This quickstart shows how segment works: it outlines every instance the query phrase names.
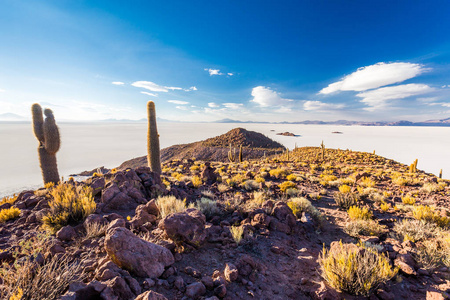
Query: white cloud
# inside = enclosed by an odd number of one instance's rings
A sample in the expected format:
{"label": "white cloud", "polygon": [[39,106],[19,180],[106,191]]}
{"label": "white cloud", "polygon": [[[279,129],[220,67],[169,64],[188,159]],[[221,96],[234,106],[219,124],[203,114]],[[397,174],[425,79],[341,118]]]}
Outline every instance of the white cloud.
{"label": "white cloud", "polygon": [[186,111],[189,109],[185,106],[176,106],[177,109]]}
{"label": "white cloud", "polygon": [[197,91],[198,89],[197,90],[196,86],[192,86],[188,89],[192,91]]}
{"label": "white cloud", "polygon": [[141,91],[141,93],[146,95],[154,97],[158,97],[158,95],[154,93],[152,93]]}
{"label": "white cloud", "polygon": [[190,103],[186,101],[174,100],[168,100],[167,102],[176,104],[181,105],[186,105]]}
{"label": "white cloud", "polygon": [[117,82],[112,82],[113,85],[124,85],[124,82],[123,82],[115,81]]}
{"label": "white cloud", "polygon": [[406,80],[415,77],[428,70],[419,64],[409,63],[385,63],[381,62],[376,64],[360,68],[351,74],[346,76],[341,80],[331,84],[327,87],[321,90],[319,93],[324,94],[328,94],[339,91],[363,91],[405,81]]}
{"label": "white cloud", "polygon": [[233,76],[234,74],[235,73],[230,73],[232,72],[226,74],[229,76]]}
{"label": "white cloud", "polygon": [[205,68],[204,70],[209,72],[210,77],[211,76],[218,75],[223,75],[225,74],[221,73],[219,69],[217,69]]}
{"label": "white cloud", "polygon": [[391,86],[365,92],[360,93],[355,96],[362,98],[364,99],[359,100],[370,107],[365,109],[371,111],[389,106],[389,100],[403,99],[408,97],[420,95],[428,93],[434,90],[434,89],[425,84],[407,84],[405,85]]}
{"label": "white cloud", "polygon": [[220,107],[220,104],[214,103],[215,102],[211,102],[207,104],[209,105],[208,106],[211,108],[215,108]]}
{"label": "white cloud", "polygon": [[132,83],[132,86],[142,88],[155,92],[167,92],[170,90],[182,90],[182,88],[178,87],[173,87],[161,86],[155,83],[147,81],[139,81]]}
{"label": "white cloud", "polygon": [[303,109],[307,111],[328,111],[332,110],[341,109],[345,106],[342,104],[334,104],[326,103],[319,101],[305,101],[303,105]]}
{"label": "white cloud", "polygon": [[244,106],[243,105],[242,103],[223,103],[223,106],[227,107],[225,108],[234,109],[238,109]]}
{"label": "white cloud", "polygon": [[250,102],[256,103],[262,107],[278,106],[282,106],[288,103],[293,101],[294,100],[286,99],[282,98],[278,93],[270,89],[269,87],[257,86],[252,89],[252,93],[250,94],[254,97]]}
{"label": "white cloud", "polygon": [[5,90],[4,89],[0,89],[0,92],[5,92]]}

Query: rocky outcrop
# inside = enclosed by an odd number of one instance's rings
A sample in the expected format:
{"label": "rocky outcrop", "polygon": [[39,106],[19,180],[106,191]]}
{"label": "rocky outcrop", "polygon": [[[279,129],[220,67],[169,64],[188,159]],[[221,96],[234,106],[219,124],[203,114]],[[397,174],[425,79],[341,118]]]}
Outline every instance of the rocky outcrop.
{"label": "rocky outcrop", "polygon": [[108,231],[105,240],[105,249],[110,259],[120,267],[127,270],[136,275],[142,277],[148,277],[152,278],[161,276],[164,271],[164,268],[174,263],[174,258],[171,252],[167,249],[163,247],[146,241],[141,239],[135,235],[128,229],[120,227],[116,227]]}
{"label": "rocky outcrop", "polygon": [[183,212],[170,214],[160,221],[158,226],[168,237],[174,241],[179,242],[184,242],[195,247],[197,247],[204,243],[206,236],[205,226],[206,220],[205,216],[201,212],[194,208],[190,208]]}

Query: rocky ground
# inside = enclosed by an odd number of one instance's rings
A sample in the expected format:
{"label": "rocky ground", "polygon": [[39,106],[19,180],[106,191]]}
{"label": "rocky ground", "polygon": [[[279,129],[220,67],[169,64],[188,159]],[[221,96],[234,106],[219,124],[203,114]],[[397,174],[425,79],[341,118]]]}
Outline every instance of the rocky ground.
{"label": "rocky ground", "polygon": [[[357,244],[358,251],[375,251],[386,258],[397,274],[390,279],[373,287],[366,296],[375,299],[445,299],[450,291],[450,239],[448,233],[448,217],[450,190],[449,182],[377,155],[346,150],[313,148],[300,148],[274,157],[236,162],[173,159],[164,163],[161,177],[152,173],[145,165],[98,174],[81,183],[71,179],[66,183],[80,194],[83,187],[89,187],[95,202],[93,213],[52,230],[48,228],[48,215],[54,211],[55,191],[57,187],[49,186],[36,191],[24,191],[16,197],[0,201],[0,211],[17,208],[21,213],[6,220],[0,226],[0,295],[5,299],[105,299],[354,299],[365,298],[335,288],[323,278],[319,262],[322,250],[339,247],[339,242]],[[368,218],[355,218],[342,199],[368,211]],[[40,295],[38,289],[55,292]],[[300,211],[294,203],[303,203]],[[428,214],[419,214],[426,206]]]}

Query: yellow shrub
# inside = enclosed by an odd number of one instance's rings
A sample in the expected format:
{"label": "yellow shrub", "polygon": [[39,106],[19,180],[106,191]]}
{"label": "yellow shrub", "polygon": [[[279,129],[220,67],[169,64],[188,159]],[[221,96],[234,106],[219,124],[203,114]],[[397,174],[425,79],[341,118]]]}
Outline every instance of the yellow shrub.
{"label": "yellow shrub", "polygon": [[347,209],[354,205],[356,205],[359,198],[358,194],[356,193],[350,193],[352,192],[346,193],[336,192],[333,197],[337,205],[342,208]]}
{"label": "yellow shrub", "polygon": [[190,170],[193,171],[197,171],[201,168],[198,167],[200,166],[194,165],[190,167]]}
{"label": "yellow shrub", "polygon": [[282,178],[286,176],[287,175],[287,171],[283,169],[279,168],[275,169],[269,171],[270,176],[280,179],[278,178]]}
{"label": "yellow shrub", "polygon": [[49,182],[45,184],[44,187],[44,188],[49,189],[53,188],[55,184],[54,182]]}
{"label": "yellow shrub", "polygon": [[161,196],[156,199],[156,204],[159,210],[161,218],[163,218],[172,213],[182,212],[186,209],[186,205],[184,201],[178,199],[174,196]]}
{"label": "yellow shrub", "polygon": [[386,226],[380,225],[377,221],[369,219],[370,220],[366,220],[356,219],[358,220],[351,221],[346,224],[344,230],[347,234],[353,237],[366,236],[375,236],[379,237],[386,232]]}
{"label": "yellow shrub", "polygon": [[44,228],[52,232],[56,232],[60,228],[69,224],[75,224],[85,219],[89,215],[95,211],[96,205],[92,193],[92,188],[88,187],[84,187],[80,189],[76,189],[73,185],[66,183],[61,183],[53,188],[51,192],[53,199],[49,202],[50,210],[48,214],[43,217]]}
{"label": "yellow shrub", "polygon": [[347,185],[343,184],[345,185],[341,185],[339,188],[339,192],[344,193],[350,193],[351,191],[351,187]]}
{"label": "yellow shrub", "polygon": [[286,179],[289,181],[296,181],[297,177],[295,174],[291,174],[287,176],[286,175]]}
{"label": "yellow shrub", "polygon": [[230,229],[230,231],[235,242],[238,244],[241,242],[243,236],[243,232],[244,230],[243,226],[231,226]]}
{"label": "yellow shrub", "polygon": [[0,205],[2,205],[6,203],[8,203],[13,204],[17,199],[17,195],[15,194],[12,196],[7,196],[3,197],[0,201]]}
{"label": "yellow shrub", "polygon": [[286,204],[290,207],[294,214],[297,218],[301,218],[303,213],[303,212],[308,213],[309,213],[314,220],[318,226],[321,226],[323,221],[323,217],[319,210],[318,210],[312,205],[310,201],[303,197],[299,197],[295,198],[291,198]]}
{"label": "yellow shrub", "polygon": [[324,248],[322,253],[319,258],[319,262],[321,269],[321,275],[331,286],[339,291],[347,292],[354,295],[359,295],[368,296],[372,290],[376,289],[380,284],[386,282],[396,275],[398,269],[392,269],[388,258],[383,254],[378,254],[376,250],[369,248],[362,252],[356,245],[348,244],[343,244],[340,241],[339,245],[328,250]]}
{"label": "yellow shrub", "polygon": [[389,210],[390,206],[388,203],[384,202],[380,205],[380,208],[383,210],[381,211],[387,212],[385,211]]}
{"label": "yellow shrub", "polygon": [[282,192],[286,192],[286,190],[291,188],[295,188],[297,187],[295,183],[291,181],[286,181],[284,182],[279,185],[278,185],[280,189]]}
{"label": "yellow shrub", "polygon": [[372,218],[372,214],[368,209],[367,207],[361,208],[357,206],[351,206],[348,210],[348,214],[350,219],[353,220],[368,220]]}
{"label": "yellow shrub", "polygon": [[376,183],[371,179],[367,177],[363,177],[361,181],[360,185],[364,187],[374,187]]}
{"label": "yellow shrub", "polygon": [[20,214],[20,209],[19,209],[15,207],[13,207],[6,209],[2,209],[0,212],[0,223],[3,223],[9,220],[17,218]]}
{"label": "yellow shrub", "polygon": [[227,182],[230,187],[233,187],[238,185],[246,180],[246,177],[244,175],[240,174],[236,174],[236,175],[229,179],[227,179]]}
{"label": "yellow shrub", "polygon": [[445,216],[440,216],[440,214],[432,207],[424,205],[418,205],[420,206],[415,206],[413,210],[413,216],[415,219],[424,221],[430,223],[434,223],[439,226],[442,227],[446,227],[448,226],[450,222],[450,218],[449,218]]}
{"label": "yellow shrub", "polygon": [[175,178],[177,181],[182,181],[183,175],[183,174],[177,172],[173,172],[171,175],[171,177]]}
{"label": "yellow shrub", "polygon": [[406,197],[401,197],[403,203],[407,205],[414,205],[416,202],[415,198],[410,196],[404,196]]}
{"label": "yellow shrub", "polygon": [[198,176],[193,176],[192,179],[192,183],[195,188],[198,188],[201,184],[202,186],[202,179]]}

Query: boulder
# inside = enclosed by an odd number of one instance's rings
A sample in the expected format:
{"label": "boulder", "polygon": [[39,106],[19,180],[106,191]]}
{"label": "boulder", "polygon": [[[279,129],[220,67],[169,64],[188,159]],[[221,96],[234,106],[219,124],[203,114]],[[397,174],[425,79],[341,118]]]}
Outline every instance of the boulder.
{"label": "boulder", "polygon": [[272,211],[272,215],[282,223],[286,224],[287,225],[291,228],[295,226],[296,222],[296,218],[293,213],[291,209],[286,203],[282,201],[279,201],[275,203],[275,204]]}
{"label": "boulder", "polygon": [[152,278],[159,277],[164,272],[164,268],[173,264],[174,262],[174,258],[171,252],[167,249],[161,246],[151,243],[139,238],[126,228],[120,227],[108,230],[105,240],[105,250],[112,261],[120,267],[140,277],[148,277]]}
{"label": "boulder", "polygon": [[164,296],[160,294],[150,290],[150,291],[145,292],[139,295],[135,300],[166,300],[168,299]]}
{"label": "boulder", "polygon": [[183,212],[170,214],[160,221],[158,227],[171,239],[175,241],[181,242],[185,242],[193,246],[197,247],[204,243],[207,235],[205,229],[206,217],[198,210],[193,208],[189,208]]}
{"label": "boulder", "polygon": [[186,288],[186,296],[193,299],[197,299],[198,298],[206,293],[206,287],[200,282],[194,282],[196,283],[189,284]]}
{"label": "boulder", "polygon": [[229,263],[227,263],[225,267],[224,273],[226,280],[232,282],[232,281],[236,281],[238,277],[238,271],[237,267],[233,264]]}
{"label": "boulder", "polygon": [[63,227],[56,233],[56,237],[60,240],[65,241],[69,241],[74,240],[77,236],[77,234],[72,226],[68,225]]}
{"label": "boulder", "polygon": [[201,172],[200,176],[203,182],[208,183],[206,184],[211,184],[217,181],[217,174],[215,173],[215,169],[211,167],[209,162],[206,162],[204,167],[202,171]]}

